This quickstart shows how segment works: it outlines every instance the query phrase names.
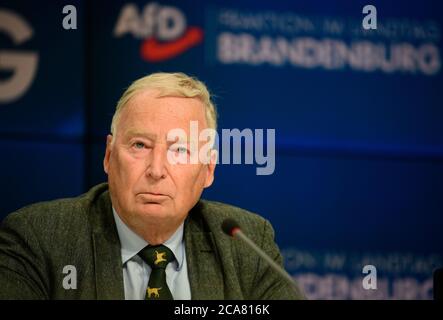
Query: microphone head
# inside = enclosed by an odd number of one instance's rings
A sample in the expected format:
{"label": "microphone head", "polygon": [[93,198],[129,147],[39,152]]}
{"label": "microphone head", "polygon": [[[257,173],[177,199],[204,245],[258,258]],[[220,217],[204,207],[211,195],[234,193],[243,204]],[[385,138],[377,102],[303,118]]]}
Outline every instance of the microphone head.
{"label": "microphone head", "polygon": [[223,231],[228,235],[231,236],[235,235],[233,234],[235,230],[236,229],[240,230],[240,227],[238,223],[233,219],[232,219],[229,218],[224,220],[221,226]]}

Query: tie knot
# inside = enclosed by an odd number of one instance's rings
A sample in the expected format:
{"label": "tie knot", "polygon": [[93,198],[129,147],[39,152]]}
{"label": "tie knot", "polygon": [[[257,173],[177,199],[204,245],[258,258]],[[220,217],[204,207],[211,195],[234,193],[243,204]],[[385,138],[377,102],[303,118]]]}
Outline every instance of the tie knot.
{"label": "tie knot", "polygon": [[168,263],[175,259],[173,252],[167,247],[163,245],[158,245],[154,246],[148,245],[137,254],[153,269],[165,269]]}

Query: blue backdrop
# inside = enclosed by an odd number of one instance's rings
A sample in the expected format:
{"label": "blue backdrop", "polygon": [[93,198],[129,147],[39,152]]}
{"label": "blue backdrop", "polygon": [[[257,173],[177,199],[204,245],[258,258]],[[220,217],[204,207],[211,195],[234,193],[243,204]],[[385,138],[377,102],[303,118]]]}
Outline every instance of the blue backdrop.
{"label": "blue backdrop", "polygon": [[[218,165],[214,185],[203,193],[205,198],[230,203],[259,213],[271,221],[276,231],[276,239],[285,257],[286,267],[303,286],[309,297],[315,299],[430,299],[432,295],[432,270],[443,265],[442,209],[443,175],[442,16],[442,5],[435,1],[371,1],[377,10],[377,30],[363,30],[362,25],[364,1],[201,1],[0,1],[0,13],[11,18],[0,22],[0,163],[1,217],[29,203],[81,194],[93,185],[106,180],[102,165],[106,137],[116,103],[123,91],[134,79],[156,71],[180,71],[194,75],[204,81],[216,96],[220,129],[276,129],[276,169],[272,175],[256,175],[256,165]],[[18,69],[32,75],[29,86],[11,101],[1,96],[3,86],[18,74]],[[78,30],[64,30],[62,7],[73,3],[78,13]],[[369,263],[377,268],[378,290],[364,290],[362,268]],[[36,58],[34,73],[22,66],[10,67],[10,54],[33,54]],[[19,41],[12,36],[20,22],[28,27]]]}

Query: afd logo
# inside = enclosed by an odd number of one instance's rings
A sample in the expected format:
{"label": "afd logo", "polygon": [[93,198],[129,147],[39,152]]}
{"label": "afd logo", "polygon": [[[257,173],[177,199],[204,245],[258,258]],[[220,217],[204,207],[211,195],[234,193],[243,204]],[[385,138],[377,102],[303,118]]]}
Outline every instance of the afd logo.
{"label": "afd logo", "polygon": [[[12,72],[12,75],[5,80],[0,78],[0,103],[9,103],[19,98],[26,93],[32,83],[36,73],[38,61],[38,54],[31,51],[5,50],[0,47],[0,71]],[[15,46],[19,46],[32,38],[33,34],[33,30],[26,20],[12,11],[0,8],[0,33],[5,34],[10,38]]]}
{"label": "afd logo", "polygon": [[145,5],[143,11],[139,12],[138,8],[134,3],[129,3],[123,6],[114,29],[114,36],[118,38],[130,33],[134,38],[143,40],[140,49],[141,58],[149,62],[161,62],[175,57],[203,41],[203,31],[200,27],[187,26],[186,18],[182,11],[175,7],[169,6],[162,6],[154,2]]}

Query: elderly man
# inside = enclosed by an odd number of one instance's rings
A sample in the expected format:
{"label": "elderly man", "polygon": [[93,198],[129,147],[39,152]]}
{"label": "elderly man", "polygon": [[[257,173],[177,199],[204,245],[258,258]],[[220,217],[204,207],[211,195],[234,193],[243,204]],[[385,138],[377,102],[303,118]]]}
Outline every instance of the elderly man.
{"label": "elderly man", "polygon": [[[257,215],[229,205],[199,199],[203,190],[212,184],[217,156],[214,149],[202,154],[198,162],[189,161],[193,154],[192,143],[201,151],[202,141],[189,141],[191,120],[198,124],[199,130],[216,129],[216,111],[207,89],[203,83],[182,73],[156,73],[137,80],[127,89],[119,101],[113,118],[104,158],[104,169],[108,176],[108,183],[99,184],[77,198],[57,200],[30,205],[10,214],[3,222],[0,232],[0,298],[53,299],[295,299],[304,297],[242,243],[223,234],[220,226],[225,218],[235,218],[242,227],[243,231],[277,262],[282,266],[282,257],[273,239],[274,233],[269,222]],[[182,136],[170,135],[177,129],[186,134]]]}

